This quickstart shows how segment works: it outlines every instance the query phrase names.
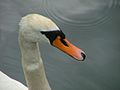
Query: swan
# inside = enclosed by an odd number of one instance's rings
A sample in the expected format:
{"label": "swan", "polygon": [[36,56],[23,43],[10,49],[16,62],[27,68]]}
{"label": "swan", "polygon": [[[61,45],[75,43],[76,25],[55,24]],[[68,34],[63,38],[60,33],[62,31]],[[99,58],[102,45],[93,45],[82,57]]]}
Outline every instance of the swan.
{"label": "swan", "polygon": [[21,18],[19,25],[19,34],[18,39],[21,52],[21,57],[23,70],[24,72],[25,78],[27,85],[27,87],[25,86],[21,83],[11,78],[5,74],[1,71],[0,72],[0,90],[51,90],[50,86],[46,77],[46,76],[42,59],[40,54],[39,47],[40,44],[46,42],[62,51],[67,54],[79,61],[83,61],[85,58],[86,57],[84,51],[83,51],[72,44],[67,40],[65,35],[59,27],[50,19],[44,16],[37,14],[29,14]]}

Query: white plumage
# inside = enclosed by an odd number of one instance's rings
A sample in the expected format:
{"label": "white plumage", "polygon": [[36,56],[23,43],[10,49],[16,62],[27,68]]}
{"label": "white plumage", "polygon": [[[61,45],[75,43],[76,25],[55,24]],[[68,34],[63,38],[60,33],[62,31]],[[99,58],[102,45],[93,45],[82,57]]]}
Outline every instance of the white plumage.
{"label": "white plumage", "polygon": [[[51,90],[47,79],[46,76],[44,69],[43,61],[42,60],[39,49],[39,44],[46,42],[50,43],[51,40],[52,44],[52,45],[58,48],[64,52],[68,54],[74,58],[79,60],[83,60],[85,59],[84,52],[68,42],[68,41],[64,35],[55,23],[51,20],[43,16],[36,14],[30,14],[22,18],[19,24],[19,39],[18,37],[21,53],[22,65],[26,81],[27,85],[27,87],[22,84],[19,82],[13,79],[12,79],[6,75],[4,73],[0,72],[0,90],[28,90],[26,89],[33,90]],[[43,31],[48,34],[42,34],[41,31]],[[49,31],[49,35],[48,33]],[[54,32],[55,31],[57,32]]]}
{"label": "white plumage", "polygon": [[28,88],[21,83],[7,76],[7,75],[0,71],[0,90],[28,90]]}

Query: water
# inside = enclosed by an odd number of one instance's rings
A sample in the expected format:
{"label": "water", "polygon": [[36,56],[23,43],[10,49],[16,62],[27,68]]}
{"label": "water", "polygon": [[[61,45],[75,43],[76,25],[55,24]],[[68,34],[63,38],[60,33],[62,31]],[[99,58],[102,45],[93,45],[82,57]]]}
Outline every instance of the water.
{"label": "water", "polygon": [[85,0],[69,0],[69,3],[68,0],[56,0],[56,1],[54,0],[50,2],[49,0],[43,0],[44,2],[44,7],[46,6],[45,10],[48,15],[52,17],[56,20],[63,24],[67,24],[71,26],[75,26],[87,28],[92,26],[106,22],[111,18],[110,15],[113,12],[111,11],[115,6],[117,1],[113,0],[91,0],[93,1]]}
{"label": "water", "polygon": [[[86,52],[87,56],[86,60],[83,62],[78,62],[58,50],[54,48],[49,45],[44,44],[40,46],[42,50],[42,54],[48,79],[53,90],[120,90],[120,85],[119,87],[120,79],[120,70],[119,72],[120,64],[120,47],[119,49],[120,43],[120,24],[119,26],[120,20],[120,0],[11,0],[1,0],[0,3],[0,41],[0,70],[1,70],[11,77],[25,84],[24,76],[22,70],[20,56],[20,52],[17,39],[18,35],[18,24],[21,17],[27,14],[32,13],[38,13],[46,16],[50,18],[55,21],[58,26],[63,30],[67,37],[72,43],[81,48]],[[46,54],[46,49],[48,50]]]}

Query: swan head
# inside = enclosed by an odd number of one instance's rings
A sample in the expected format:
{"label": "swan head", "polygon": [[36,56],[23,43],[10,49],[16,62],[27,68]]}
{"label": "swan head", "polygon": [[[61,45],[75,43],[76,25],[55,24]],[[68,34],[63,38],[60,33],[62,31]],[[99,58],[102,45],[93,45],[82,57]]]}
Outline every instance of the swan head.
{"label": "swan head", "polygon": [[23,38],[28,42],[38,42],[40,43],[47,42],[53,46],[57,48],[67,54],[79,61],[83,61],[84,60],[86,56],[84,52],[85,51],[83,51],[77,47],[72,44],[67,40],[65,35],[54,22],[46,17],[36,14],[30,14],[26,16],[22,18],[22,19],[19,24],[20,27],[20,31],[19,31]]}

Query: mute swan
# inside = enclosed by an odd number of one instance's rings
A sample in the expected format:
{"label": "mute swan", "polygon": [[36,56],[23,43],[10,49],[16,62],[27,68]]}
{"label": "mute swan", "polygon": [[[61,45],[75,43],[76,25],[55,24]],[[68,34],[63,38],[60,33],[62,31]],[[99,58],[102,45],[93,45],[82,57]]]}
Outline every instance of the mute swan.
{"label": "mute swan", "polygon": [[27,87],[15,80],[10,78],[6,75],[4,73],[0,72],[0,90],[37,90],[51,90],[51,89],[47,80],[42,59],[40,55],[39,47],[38,44],[40,44],[44,42],[48,42],[48,43],[66,53],[72,57],[79,61],[83,61],[85,58],[85,53],[80,49],[70,43],[66,38],[64,34],[54,22],[46,17],[42,16],[38,14],[31,14],[24,16],[21,20],[19,24],[19,36],[18,38],[21,52],[22,60],[22,65],[25,77],[27,83]]}

